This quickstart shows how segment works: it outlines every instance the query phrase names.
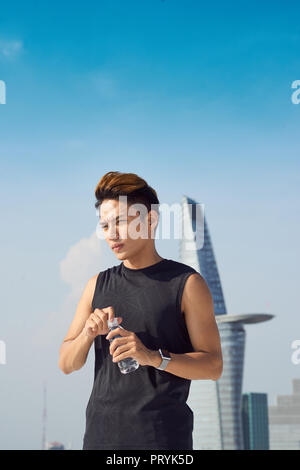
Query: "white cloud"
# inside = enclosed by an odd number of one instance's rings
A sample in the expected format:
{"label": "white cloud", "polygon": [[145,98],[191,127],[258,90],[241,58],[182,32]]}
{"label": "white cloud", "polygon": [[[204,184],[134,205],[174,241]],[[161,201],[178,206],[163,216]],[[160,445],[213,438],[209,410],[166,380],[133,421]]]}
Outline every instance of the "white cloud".
{"label": "white cloud", "polygon": [[110,250],[105,240],[97,238],[96,231],[88,238],[83,238],[70,247],[64,258],[59,264],[60,276],[63,281],[69,285],[70,289],[62,304],[58,306],[57,311],[45,312],[44,317],[45,319],[43,323],[34,334],[34,341],[36,345],[43,348],[55,345],[57,347],[67,333],[68,330],[75,313],[77,305],[86,284],[91,277],[108,268],[114,265],[120,264],[120,262]]}
{"label": "white cloud", "polygon": [[105,246],[106,242],[98,238],[95,231],[89,238],[83,238],[69,248],[64,259],[60,263],[60,274],[63,281],[70,285],[72,294],[77,297],[87,282],[89,278],[99,272],[100,265],[101,263],[101,270],[103,265],[107,265],[113,259],[108,259],[107,253],[108,247]]}

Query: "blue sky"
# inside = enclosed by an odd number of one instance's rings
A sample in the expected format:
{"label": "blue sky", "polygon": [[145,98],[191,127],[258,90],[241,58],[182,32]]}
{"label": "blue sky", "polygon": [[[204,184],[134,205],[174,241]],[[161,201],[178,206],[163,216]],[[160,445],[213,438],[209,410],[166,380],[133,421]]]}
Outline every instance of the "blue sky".
{"label": "blue sky", "polygon": [[[89,277],[118,261],[104,247],[99,253],[90,239],[95,230],[94,189],[102,174],[112,170],[138,173],[157,190],[161,202],[175,203],[185,194],[204,204],[222,282],[228,313],[272,312],[277,318],[263,325],[247,327],[247,343],[244,382],[244,391],[266,391],[273,402],[278,393],[291,393],[291,379],[299,375],[300,367],[290,363],[290,345],[299,329],[298,285],[299,233],[299,148],[300,106],[291,103],[292,82],[300,78],[300,35],[298,2],[212,2],[161,0],[119,1],[78,2],[36,1],[4,3],[1,7],[0,34],[0,79],[6,82],[6,105],[0,105],[1,210],[3,223],[1,236],[2,260],[1,276],[3,311],[0,327],[0,339],[7,343],[7,364],[0,367],[3,383],[0,413],[8,423],[5,435],[0,435],[0,448],[38,448],[40,440],[43,374],[46,368],[49,385],[49,435],[80,448],[84,411],[91,387],[92,354],[85,369],[71,376],[63,377],[55,364],[57,348],[74,313],[81,289]],[[161,255],[178,260],[178,243],[158,240],[157,246]],[[21,397],[13,389],[22,391],[30,406],[25,409],[16,403]],[[74,386],[78,392],[71,407],[65,398]],[[37,337],[50,331],[48,340],[34,341]],[[69,422],[60,407],[69,415],[74,409],[78,410]],[[84,266],[82,277],[74,275],[82,262]],[[26,367],[19,368],[19,360],[26,357]],[[257,362],[263,360],[264,367],[257,371]],[[62,405],[59,390],[64,392]],[[70,427],[77,430],[70,436]],[[28,430],[28,418],[33,426]]]}

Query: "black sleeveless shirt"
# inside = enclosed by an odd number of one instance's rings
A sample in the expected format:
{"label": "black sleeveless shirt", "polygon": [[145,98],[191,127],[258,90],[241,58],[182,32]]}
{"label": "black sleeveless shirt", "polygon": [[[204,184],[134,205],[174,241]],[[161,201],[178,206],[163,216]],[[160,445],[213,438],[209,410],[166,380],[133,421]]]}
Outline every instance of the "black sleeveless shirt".
{"label": "black sleeveless shirt", "polygon": [[[95,449],[183,449],[192,450],[193,412],[186,403],[188,397],[191,381],[168,372],[159,370],[152,366],[141,366],[133,372],[122,374],[117,363],[112,362],[112,356],[109,352],[110,342],[102,335],[98,335],[94,341],[95,362],[93,388],[86,409],[86,424],[82,450]],[[191,343],[181,307],[181,300],[185,282],[190,275],[197,272],[193,267],[170,259],[163,259],[157,263],[141,269],[130,269],[122,263],[99,273],[97,279],[92,304],[93,309],[113,306],[116,317],[121,316],[123,320],[120,325],[127,330],[135,333],[146,347],[152,350],[164,348],[171,352],[180,354],[194,351]]]}

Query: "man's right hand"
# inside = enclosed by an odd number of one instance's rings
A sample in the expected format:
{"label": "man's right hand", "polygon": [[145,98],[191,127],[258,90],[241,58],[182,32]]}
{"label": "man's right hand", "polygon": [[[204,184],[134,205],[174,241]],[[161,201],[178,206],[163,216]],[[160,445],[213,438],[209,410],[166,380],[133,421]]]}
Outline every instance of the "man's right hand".
{"label": "man's right hand", "polygon": [[[94,338],[99,335],[107,335],[110,330],[107,323],[108,320],[113,321],[114,317],[114,308],[111,306],[100,309],[95,309],[93,313],[91,313],[89,317],[86,321],[85,325],[83,329],[83,333],[92,338]],[[122,317],[117,317],[119,325],[122,321]]]}

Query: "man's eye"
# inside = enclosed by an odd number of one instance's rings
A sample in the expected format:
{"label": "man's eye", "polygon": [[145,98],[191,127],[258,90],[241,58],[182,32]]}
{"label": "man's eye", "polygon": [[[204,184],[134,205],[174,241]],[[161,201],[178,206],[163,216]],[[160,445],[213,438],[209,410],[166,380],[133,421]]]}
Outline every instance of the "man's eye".
{"label": "man's eye", "polygon": [[[103,229],[107,229],[108,227],[107,223],[106,225],[101,225],[99,226]],[[116,222],[117,223],[121,223],[119,222],[123,223],[121,222],[127,222],[127,219],[122,219]]]}

